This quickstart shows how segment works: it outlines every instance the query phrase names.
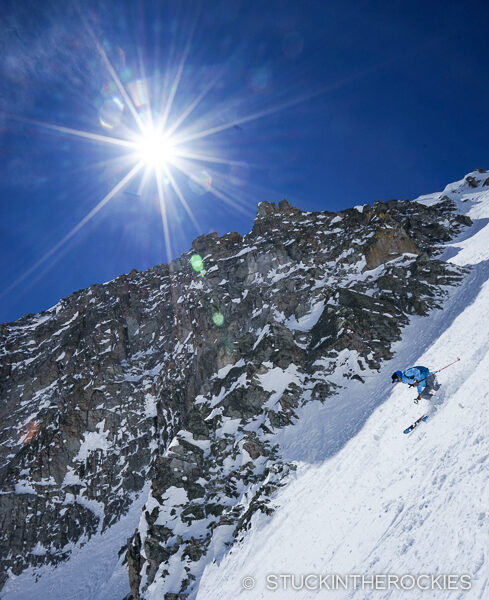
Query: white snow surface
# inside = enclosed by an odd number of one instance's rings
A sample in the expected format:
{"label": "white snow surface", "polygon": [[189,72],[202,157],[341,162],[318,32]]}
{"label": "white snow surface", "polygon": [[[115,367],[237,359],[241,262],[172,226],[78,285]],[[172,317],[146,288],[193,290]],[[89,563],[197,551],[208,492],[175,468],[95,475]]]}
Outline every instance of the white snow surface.
{"label": "white snow surface", "polygon": [[321,316],[323,312],[325,302],[321,301],[314,305],[309,313],[298,319],[293,314],[285,323],[288,328],[292,330],[304,331],[305,332],[311,330],[316,324]]}
{"label": "white snow surface", "polygon": [[107,433],[104,429],[104,421],[97,424],[97,432],[85,432],[79,451],[74,460],[79,461],[86,460],[90,453],[97,450],[102,450],[102,452],[106,452],[109,448],[109,443],[107,437]]}
{"label": "white snow surface", "polygon": [[[276,494],[277,511],[270,517],[257,514],[245,539],[220,561],[209,565],[204,572],[196,598],[200,600],[288,598],[306,600],[329,594],[336,599],[386,599],[409,598],[486,600],[489,596],[489,442],[487,427],[489,412],[489,328],[486,315],[489,311],[489,193],[480,188],[457,208],[470,215],[475,223],[445,249],[446,260],[474,266],[462,285],[453,290],[443,310],[436,311],[427,318],[415,317],[404,332],[402,341],[396,344],[397,355],[364,385],[356,382],[323,404],[309,403],[302,410],[298,423],[282,432],[280,442],[287,459],[295,461],[298,468],[293,480]],[[292,574],[300,586],[300,575],[357,574],[470,575],[471,591],[440,590],[354,589],[330,591],[295,590],[279,585],[277,592],[267,588],[267,575]],[[413,392],[406,386],[389,384],[391,371],[420,363],[435,371],[459,357],[461,361],[437,374],[441,387],[433,400],[414,405]],[[431,417],[407,436],[403,429],[425,412]],[[243,588],[244,577],[254,577],[254,591]]]}

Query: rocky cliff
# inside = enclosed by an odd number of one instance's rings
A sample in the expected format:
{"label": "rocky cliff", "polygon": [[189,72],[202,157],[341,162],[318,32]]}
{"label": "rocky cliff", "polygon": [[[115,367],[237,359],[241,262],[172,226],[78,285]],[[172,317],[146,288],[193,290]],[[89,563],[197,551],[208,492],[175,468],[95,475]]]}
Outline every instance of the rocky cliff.
{"label": "rocky cliff", "polygon": [[192,249],[177,260],[140,273],[134,271],[104,285],[96,285],[65,298],[48,311],[0,326],[0,583],[28,568],[67,560],[73,548],[108,529],[123,516],[139,493],[148,494],[137,529],[120,552],[127,568],[132,598],[192,598],[205,565],[226,551],[245,531],[255,511],[272,512],[274,491],[285,483],[293,466],[282,459],[276,433],[296,423],[298,407],[313,400],[325,401],[352,378],[361,379],[392,355],[391,347],[411,315],[427,315],[465,275],[461,268],[437,260],[440,244],[454,237],[471,220],[456,213],[451,199],[430,206],[397,200],[337,212],[306,213],[286,203],[260,203],[252,231],[244,237],[236,233],[203,236],[195,240]]}

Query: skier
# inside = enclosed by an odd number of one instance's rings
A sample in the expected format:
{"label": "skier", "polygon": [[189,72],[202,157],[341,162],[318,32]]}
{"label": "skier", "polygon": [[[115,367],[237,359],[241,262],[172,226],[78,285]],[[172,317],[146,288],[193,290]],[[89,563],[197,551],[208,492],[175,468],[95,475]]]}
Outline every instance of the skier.
{"label": "skier", "polygon": [[437,385],[434,373],[430,373],[429,369],[423,366],[414,366],[402,371],[395,371],[392,375],[392,383],[396,383],[401,382],[407,384],[411,387],[417,387],[418,395],[414,401],[417,404],[422,397],[427,398],[435,393],[435,391],[439,386]]}

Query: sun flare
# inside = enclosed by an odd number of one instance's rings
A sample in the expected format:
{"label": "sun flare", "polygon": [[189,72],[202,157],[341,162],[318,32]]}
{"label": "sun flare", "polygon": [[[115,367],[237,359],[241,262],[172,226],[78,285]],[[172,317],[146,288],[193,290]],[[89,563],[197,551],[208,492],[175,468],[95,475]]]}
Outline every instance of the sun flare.
{"label": "sun flare", "polygon": [[160,168],[164,167],[173,161],[176,155],[175,144],[169,136],[154,130],[148,130],[136,141],[135,145],[139,160],[145,165],[149,167]]}
{"label": "sun flare", "polygon": [[17,120],[54,132],[62,136],[71,136],[102,146],[117,149],[118,155],[101,162],[110,178],[112,187],[69,231],[25,271],[5,290],[0,290],[0,298],[20,284],[50,259],[54,260],[60,249],[83,228],[110,202],[123,193],[149,202],[156,197],[163,227],[163,234],[167,260],[172,260],[172,245],[169,215],[176,215],[180,207],[193,225],[197,234],[202,234],[202,228],[192,211],[192,198],[212,195],[248,217],[253,215],[236,196],[224,174],[248,165],[223,155],[218,143],[214,146],[210,139],[222,132],[240,130],[243,124],[263,117],[284,107],[253,112],[245,116],[221,114],[221,110],[204,109],[202,104],[206,96],[217,86],[221,73],[215,75],[198,91],[184,93],[181,84],[190,47],[191,35],[180,59],[176,61],[176,71],[164,86],[163,92],[158,88],[163,77],[157,70],[155,76],[145,76],[146,67],[141,63],[139,77],[134,73],[126,65],[120,77],[108,56],[103,44],[90,32],[95,46],[109,76],[101,92],[103,100],[99,108],[98,121],[104,132],[86,130],[17,116]]}

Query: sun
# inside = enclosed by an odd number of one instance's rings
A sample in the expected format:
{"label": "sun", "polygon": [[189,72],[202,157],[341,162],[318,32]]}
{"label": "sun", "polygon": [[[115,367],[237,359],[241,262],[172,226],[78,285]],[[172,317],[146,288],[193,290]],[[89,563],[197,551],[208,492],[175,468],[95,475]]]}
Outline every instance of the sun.
{"label": "sun", "polygon": [[135,147],[139,160],[148,167],[159,168],[167,166],[176,157],[176,150],[175,145],[170,136],[161,133],[156,130],[147,130],[135,141]]}
{"label": "sun", "polygon": [[[248,166],[241,161],[231,160],[214,149],[210,138],[227,130],[240,129],[242,125],[278,111],[286,105],[254,112],[238,118],[222,119],[221,110],[204,110],[196,116],[197,109],[208,93],[216,87],[222,75],[221,70],[204,85],[199,93],[185,97],[180,86],[190,46],[191,35],[179,62],[174,78],[165,84],[163,97],[155,97],[162,74],[156,71],[154,89],[149,78],[145,76],[123,83],[101,43],[92,35],[95,46],[110,77],[103,89],[103,100],[98,117],[104,132],[78,129],[52,123],[17,117],[21,121],[55,132],[62,136],[72,136],[103,146],[117,148],[118,155],[100,164],[120,166],[121,177],[84,217],[80,219],[71,229],[8,287],[0,291],[0,299],[12,290],[56,254],[111,201],[124,192],[142,199],[148,189],[156,191],[163,228],[166,253],[169,262],[172,256],[171,231],[168,214],[173,203],[182,207],[199,235],[203,228],[194,215],[181,184],[185,182],[194,195],[209,193],[248,216],[253,216],[230,192],[226,177],[222,177],[223,170]],[[180,92],[182,106],[177,112],[175,99]],[[132,70],[124,69],[124,78]],[[141,72],[146,70],[142,64]]]}

